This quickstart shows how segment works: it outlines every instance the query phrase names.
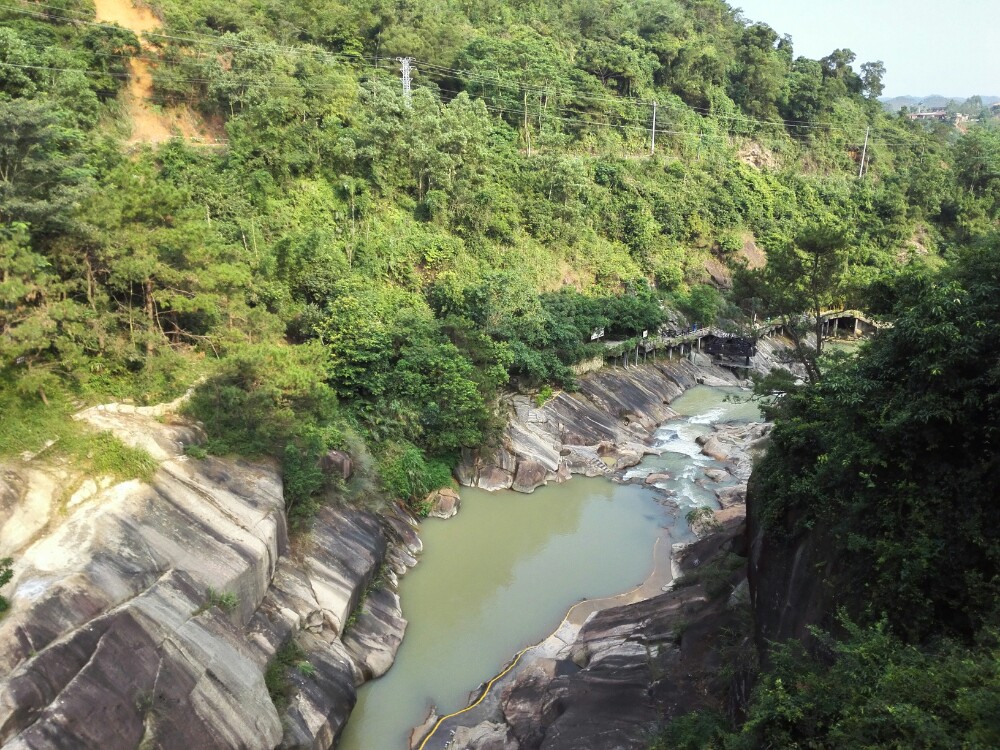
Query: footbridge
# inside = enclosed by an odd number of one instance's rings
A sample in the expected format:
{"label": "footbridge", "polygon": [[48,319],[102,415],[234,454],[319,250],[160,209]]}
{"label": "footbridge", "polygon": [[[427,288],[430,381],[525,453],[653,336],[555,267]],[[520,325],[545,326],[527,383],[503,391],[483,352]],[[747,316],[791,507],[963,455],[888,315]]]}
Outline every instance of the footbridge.
{"label": "footbridge", "polygon": [[[605,359],[627,367],[659,357],[670,359],[688,357],[703,353],[710,357],[714,364],[732,369],[748,369],[752,367],[751,359],[757,354],[757,341],[763,338],[789,336],[791,321],[784,319],[772,319],[754,327],[749,335],[729,333],[713,326],[702,327],[695,325],[685,330],[663,329],[654,336],[646,336],[630,341],[605,341]],[[831,310],[821,313],[822,338],[857,337],[870,335],[889,325],[875,320],[860,310]],[[796,324],[808,323],[811,328],[812,318],[799,315]]]}
{"label": "footbridge", "polygon": [[[860,310],[829,310],[821,314],[822,332],[823,338],[851,337],[859,337],[873,334],[878,330],[889,327],[889,324],[875,320]],[[777,335],[788,335],[789,320],[784,319],[772,319],[757,327],[754,334],[758,337],[767,337]],[[812,317],[800,316],[797,323],[807,322],[812,327]]]}

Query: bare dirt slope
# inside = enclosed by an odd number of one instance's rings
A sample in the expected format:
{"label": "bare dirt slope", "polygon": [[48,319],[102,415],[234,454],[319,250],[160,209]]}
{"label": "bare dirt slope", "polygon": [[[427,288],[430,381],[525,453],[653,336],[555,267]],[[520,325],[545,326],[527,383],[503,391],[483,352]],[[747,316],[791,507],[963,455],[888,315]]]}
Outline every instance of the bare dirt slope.
{"label": "bare dirt slope", "polygon": [[[126,95],[126,105],[131,124],[129,143],[158,143],[177,135],[187,138],[210,142],[215,139],[206,136],[206,127],[195,114],[186,108],[173,108],[156,106],[153,99],[153,82],[149,63],[143,59],[132,59],[129,64],[131,77]],[[95,0],[96,18],[101,23],[115,23],[136,33],[142,42],[143,32],[157,31],[161,26],[159,19],[147,8],[135,6],[131,0]],[[143,44],[144,51],[149,52],[148,46]]]}

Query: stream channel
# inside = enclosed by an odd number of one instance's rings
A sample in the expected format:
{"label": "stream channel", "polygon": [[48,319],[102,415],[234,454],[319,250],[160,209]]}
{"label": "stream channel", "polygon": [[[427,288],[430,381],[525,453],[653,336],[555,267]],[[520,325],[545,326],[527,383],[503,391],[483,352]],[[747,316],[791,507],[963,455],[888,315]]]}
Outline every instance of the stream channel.
{"label": "stream channel", "polygon": [[702,455],[694,438],[712,431],[712,423],[760,420],[756,404],[725,401],[727,395],[739,390],[699,386],[686,392],[670,405],[681,417],[666,422],[656,433],[656,446],[665,452],[648,458],[625,474],[630,477],[665,471],[673,477],[655,487],[675,494],[667,503],[664,493],[640,484],[619,484],[608,479],[575,477],[569,482],[541,487],[530,495],[463,488],[460,514],[449,520],[428,519],[420,525],[424,549],[420,563],[400,581],[400,595],[408,627],[394,664],[386,675],[361,687],[357,704],[337,746],[338,750],[406,750],[411,729],[422,723],[433,705],[441,715],[465,707],[471,691],[494,676],[518,650],[544,639],[557,628],[570,607],[581,600],[616,595],[640,585],[651,572],[655,540],[670,544],[691,539],[684,515],[701,504],[716,507],[714,492],[695,483],[706,469],[722,465]]}

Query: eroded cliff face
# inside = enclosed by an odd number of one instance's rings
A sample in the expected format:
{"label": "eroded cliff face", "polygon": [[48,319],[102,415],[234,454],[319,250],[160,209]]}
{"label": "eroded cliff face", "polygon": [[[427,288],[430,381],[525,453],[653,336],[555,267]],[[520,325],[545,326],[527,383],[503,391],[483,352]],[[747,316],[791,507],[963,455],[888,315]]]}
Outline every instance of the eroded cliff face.
{"label": "eroded cliff face", "polygon": [[[703,452],[723,465],[704,468],[698,483],[715,492],[718,503],[713,522],[700,525],[707,537],[689,546],[674,546],[675,575],[685,577],[683,584],[661,594],[665,579],[657,564],[651,577],[641,588],[622,596],[628,603],[594,602],[590,616],[577,617],[573,610],[549,638],[524,652],[471,709],[438,722],[435,716],[415,731],[410,746],[433,750],[457,747],[469,750],[603,750],[646,747],[658,726],[672,718],[697,709],[729,710],[731,678],[720,673],[729,649],[739,649],[741,654],[753,654],[746,571],[745,498],[754,458],[766,444],[770,424],[716,424],[712,433],[699,440]],[[624,377],[649,385],[617,388],[614,376],[623,376],[623,370],[600,373],[611,376],[599,388],[619,394],[680,392],[677,378],[690,374],[687,383],[725,381],[718,369],[704,368],[677,371],[677,362],[667,366],[669,382],[657,386],[654,378],[667,378],[662,369],[638,368]],[[652,404],[653,420],[671,417],[668,405]],[[595,395],[592,375],[580,387]]]}
{"label": "eroded cliff face", "polygon": [[[829,628],[835,625],[832,618],[837,609],[839,588],[836,583],[839,573],[836,558],[819,537],[806,530],[787,532],[767,528],[761,512],[759,491],[751,480],[747,496],[747,517],[749,548],[748,575],[758,651],[763,661],[767,663],[770,643],[794,639],[807,643],[811,641],[810,626]],[[793,529],[796,525],[796,518],[784,518],[782,528]]]}
{"label": "eroded cliff face", "polygon": [[[226,459],[192,460],[183,454],[184,445],[201,438],[195,425],[163,423],[161,411],[111,406],[91,409],[80,417],[151,453],[160,464],[150,484],[74,475],[72,468],[39,458],[3,467],[0,477],[0,555],[15,556],[15,576],[5,591],[13,606],[0,623],[0,738],[5,748],[133,748],[330,747],[354,704],[356,685],[387,670],[405,629],[395,590],[396,577],[413,564],[420,547],[414,520],[399,509],[382,518],[362,510],[323,508],[308,539],[290,557],[280,477],[274,465]],[[291,672],[297,689],[283,717],[278,715],[264,683],[264,670],[276,652],[294,637],[312,667]],[[347,629],[349,618],[364,597],[358,621]],[[377,575],[384,586],[364,596]]]}

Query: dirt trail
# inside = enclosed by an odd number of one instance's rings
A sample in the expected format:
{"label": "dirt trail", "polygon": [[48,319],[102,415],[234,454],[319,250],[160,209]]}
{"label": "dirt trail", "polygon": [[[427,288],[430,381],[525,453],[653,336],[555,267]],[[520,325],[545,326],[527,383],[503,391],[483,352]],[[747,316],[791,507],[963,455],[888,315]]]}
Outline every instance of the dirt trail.
{"label": "dirt trail", "polygon": [[[126,104],[132,127],[128,143],[158,143],[177,135],[200,140],[213,140],[204,138],[203,134],[206,129],[193,112],[186,108],[174,108],[160,107],[153,104],[153,81],[149,64],[145,60],[132,59],[129,63],[130,79],[126,96]],[[148,8],[136,7],[131,0],[95,0],[96,20],[103,23],[115,23],[134,32],[139,36],[145,55],[150,52],[149,46],[142,42],[142,32],[159,30],[161,23]]]}

